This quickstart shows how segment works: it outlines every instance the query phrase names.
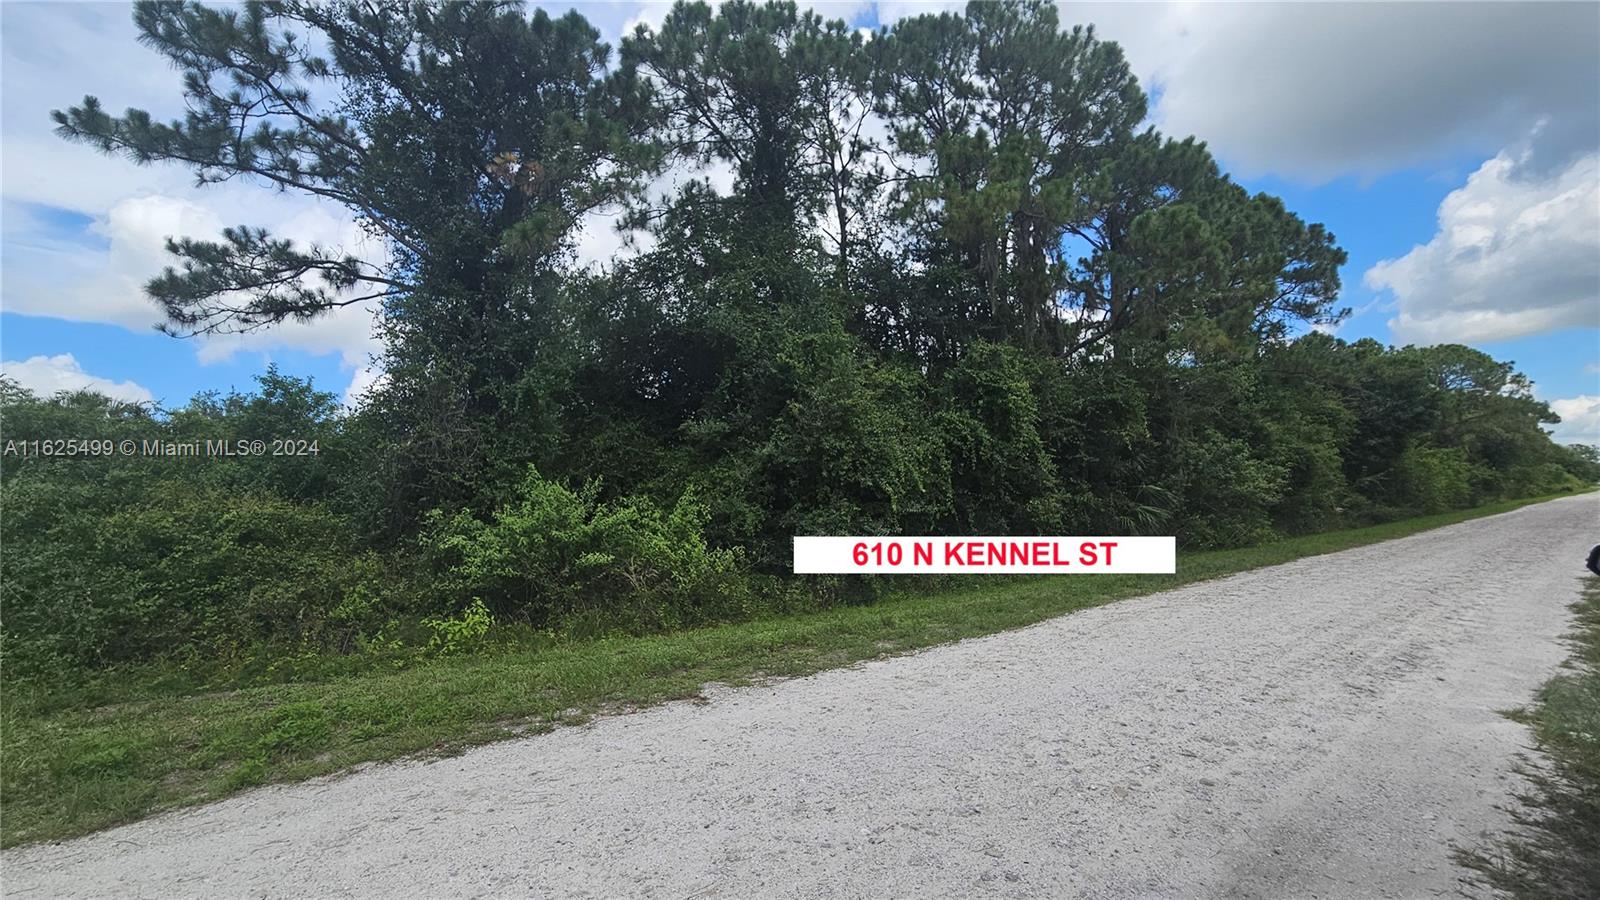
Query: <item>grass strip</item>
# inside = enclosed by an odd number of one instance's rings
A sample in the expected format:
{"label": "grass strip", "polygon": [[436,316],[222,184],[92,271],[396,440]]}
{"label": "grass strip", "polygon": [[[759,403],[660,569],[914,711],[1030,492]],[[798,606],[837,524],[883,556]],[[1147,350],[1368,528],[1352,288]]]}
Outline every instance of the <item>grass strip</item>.
{"label": "grass strip", "polygon": [[1568,640],[1573,651],[1562,672],[1543,684],[1532,706],[1509,715],[1529,726],[1534,738],[1534,757],[1526,758],[1519,767],[1528,784],[1511,813],[1516,828],[1487,848],[1458,852],[1457,859],[1474,871],[1479,881],[1516,898],[1568,898],[1584,900],[1600,897],[1600,578],[1588,577],[1583,598],[1572,606],[1576,621]]}
{"label": "grass strip", "polygon": [[299,780],[371,762],[424,753],[450,753],[480,743],[583,720],[597,713],[695,697],[706,683],[744,684],[753,678],[794,676],[1032,624],[1061,614],[1238,572],[1392,539],[1550,499],[1537,498],[1222,551],[1180,554],[1177,575],[1046,576],[1024,579],[971,576],[946,591],[902,594],[878,603],[643,637],[624,637],[442,658],[397,671],[381,667],[314,683],[289,683],[183,696],[156,693],[108,704],[41,704],[11,695],[0,708],[4,747],[0,765],[0,845],[72,837],[172,808],[214,800],[258,784]]}

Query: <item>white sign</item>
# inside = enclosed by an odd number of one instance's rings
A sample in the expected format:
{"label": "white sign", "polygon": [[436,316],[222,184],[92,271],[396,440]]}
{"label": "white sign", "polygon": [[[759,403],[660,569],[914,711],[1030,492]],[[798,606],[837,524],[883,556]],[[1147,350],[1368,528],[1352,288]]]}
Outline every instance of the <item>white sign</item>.
{"label": "white sign", "polygon": [[794,573],[801,574],[901,573],[906,574],[992,573],[997,574],[1094,574],[1175,573],[1176,561],[1175,537],[1061,537],[1057,536],[995,537],[920,536],[914,537],[816,536],[794,538]]}

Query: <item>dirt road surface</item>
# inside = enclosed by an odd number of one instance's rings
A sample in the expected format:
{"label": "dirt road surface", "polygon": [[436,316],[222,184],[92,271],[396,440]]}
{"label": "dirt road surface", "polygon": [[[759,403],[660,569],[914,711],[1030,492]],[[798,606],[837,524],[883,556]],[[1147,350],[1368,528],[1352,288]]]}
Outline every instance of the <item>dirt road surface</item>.
{"label": "dirt road surface", "polygon": [[1496,711],[1522,704],[1557,664],[1586,548],[1600,537],[1600,497],[1555,501],[1382,544],[1304,560],[1066,616],[1026,629],[770,685],[715,692],[710,704],[680,703],[477,749],[456,758],[373,767],[353,775],[267,789],[60,844],[18,848],[3,854],[5,896],[227,896],[966,897],[1423,897],[1453,895],[1464,887],[1449,850],[1504,825],[1512,762],[1528,736]]}

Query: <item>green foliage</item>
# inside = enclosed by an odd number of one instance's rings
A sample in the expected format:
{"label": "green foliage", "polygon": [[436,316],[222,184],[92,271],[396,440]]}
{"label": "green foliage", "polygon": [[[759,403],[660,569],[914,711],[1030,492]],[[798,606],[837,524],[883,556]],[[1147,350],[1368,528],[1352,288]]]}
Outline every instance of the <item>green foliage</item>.
{"label": "green foliage", "polygon": [[1458,448],[1436,448],[1413,446],[1403,453],[1394,468],[1395,480],[1401,488],[1397,498],[1407,507],[1420,509],[1429,513],[1467,506],[1472,498],[1473,471],[1464,451]]}
{"label": "green foliage", "polygon": [[1183,507],[1186,511],[1178,532],[1191,544],[1202,547],[1251,545],[1272,537],[1270,512],[1283,496],[1287,472],[1268,461],[1257,458],[1246,443],[1207,427],[1186,444],[1183,464],[1188,474],[1183,496]]}
{"label": "green foliage", "polygon": [[901,153],[928,163],[933,175],[901,181],[897,198],[900,213],[933,253],[955,263],[977,306],[968,312],[985,320],[984,337],[1014,341],[1026,347],[1063,347],[1067,329],[1055,311],[1070,267],[1063,241],[1095,218],[1082,201],[1096,174],[1092,163],[1129,138],[1146,111],[1146,101],[1116,44],[1098,41],[1091,28],[1061,28],[1054,5],[1028,0],[1017,3],[970,3],[965,15],[925,15],[902,20],[871,43],[877,62],[876,101],[895,129],[893,142]]}
{"label": "green foliage", "polygon": [[553,624],[603,629],[618,624],[639,628],[671,627],[724,615],[738,606],[743,588],[734,551],[709,549],[701,533],[707,515],[704,506],[689,492],[665,512],[644,497],[602,503],[596,481],[575,492],[543,477],[530,466],[514,500],[482,520],[466,511],[433,514],[423,543],[438,560],[442,585],[455,596],[473,598],[466,621],[471,623],[473,609],[541,625]]}
{"label": "green foliage", "polygon": [[[189,168],[202,184],[242,176],[272,188],[306,193],[344,206],[391,246],[392,264],[384,268],[322,246],[298,247],[251,226],[228,229],[221,241],[174,240],[168,247],[181,263],[147,285],[177,331],[208,332],[314,317],[360,296],[403,304],[420,316],[461,298],[461,290],[483,290],[548,266],[570,243],[572,227],[583,213],[629,194],[656,151],[640,132],[651,114],[647,92],[628,66],[607,72],[610,50],[580,15],[525,14],[517,4],[431,2],[377,5],[309,2],[250,3],[237,10],[198,3],[145,0],[133,6],[141,41],[164,56],[183,76],[186,117],[163,123],[143,109],[112,117],[96,97],[52,114],[62,137],[143,163],[162,162]],[[322,109],[315,98],[339,98],[337,110]]]}
{"label": "green foliage", "polygon": [[342,643],[352,625],[331,615],[343,594],[360,589],[379,567],[375,560],[356,551],[345,523],[320,506],[296,503],[264,494],[230,493],[169,482],[143,488],[136,497],[124,488],[115,499],[92,498],[113,507],[100,514],[88,509],[81,492],[46,483],[24,482],[4,486],[8,539],[3,561],[7,665],[20,676],[58,662],[70,666],[100,666],[162,658],[238,655],[266,643]]}
{"label": "green foliage", "polygon": [[420,623],[433,633],[426,648],[430,652],[444,655],[458,653],[472,648],[481,643],[488,634],[494,623],[493,617],[481,599],[475,599],[459,616],[443,618],[427,617]]}
{"label": "green foliage", "polygon": [[1578,481],[1584,484],[1592,484],[1600,481],[1600,445],[1568,445],[1553,448],[1553,461]]}
{"label": "green foliage", "polygon": [[263,492],[293,500],[319,500],[337,496],[341,491],[339,467],[347,448],[342,440],[342,408],[335,394],[316,390],[311,383],[280,374],[273,365],[257,379],[257,391],[246,394],[231,392],[224,396],[210,391],[193,397],[187,406],[171,411],[163,429],[167,439],[177,441],[222,441],[233,447],[244,441],[263,441],[270,449],[274,441],[293,440],[315,446],[315,453],[287,455],[246,455],[215,469],[209,482],[230,491]]}
{"label": "green foliage", "polygon": [[1048,529],[1060,520],[1059,499],[1053,466],[1039,429],[1039,410],[1032,380],[1034,372],[1028,355],[1014,347],[979,343],[959,364],[946,373],[939,424],[949,454],[955,495],[955,528],[974,534],[1034,533]]}
{"label": "green foliage", "polygon": [[[336,480],[337,463],[324,456],[151,457],[117,450],[114,454],[42,456],[12,454],[4,459],[0,488],[6,523],[6,547],[0,558],[0,591],[4,604],[4,649],[8,673],[19,678],[158,659],[249,659],[265,646],[348,647],[359,632],[384,615],[384,567],[373,552],[364,548],[346,519],[310,493],[325,493]],[[22,442],[71,435],[136,445],[294,435],[323,440],[337,456],[336,415],[329,396],[269,370],[257,395],[203,396],[169,415],[81,393],[42,400],[8,386],[0,398],[0,427],[7,441]],[[358,614],[345,597],[367,597]]]}
{"label": "green foliage", "polygon": [[772,502],[789,511],[777,521],[776,555],[787,557],[787,536],[809,534],[860,534],[931,528],[949,508],[952,474],[948,458],[939,452],[940,432],[928,414],[928,399],[922,378],[902,367],[866,359],[843,334],[813,336],[793,343],[786,361],[795,371],[795,393],[776,421],[770,437],[760,451],[762,480],[770,486]]}
{"label": "green foliage", "polygon": [[[790,2],[683,3],[612,50],[576,11],[556,18],[511,2],[287,2],[135,4],[139,37],[183,74],[183,119],[165,123],[138,109],[115,117],[94,97],[54,115],[62,136],[143,163],[176,164],[204,183],[239,180],[340,203],[388,252],[380,262],[238,226],[216,239],[172,242],[174,266],[147,285],[175,333],[225,332],[313,318],[341,304],[374,303],[386,378],[358,409],[270,368],[251,393],[205,394],[174,410],[78,393],[40,399],[0,379],[0,444],[64,438],[166,443],[315,441],[315,456],[0,456],[0,662],[5,674],[4,841],[66,835],[255,784],[504,735],[503,721],[555,722],[567,710],[691,695],[704,681],[800,672],[1018,625],[1109,599],[1416,530],[1416,521],[1339,534],[1327,530],[1430,512],[1455,522],[1476,506],[1600,483],[1600,448],[1556,446],[1542,427],[1558,421],[1511,365],[1464,346],[1390,348],[1313,329],[1337,321],[1341,250],[1327,229],[1233,183],[1200,140],[1138,130],[1149,106],[1120,49],[1038,0],[1003,0],[903,19],[869,39]],[[787,572],[793,535],[824,534],[1176,534],[1185,550],[1178,575],[987,583],[947,598],[864,577],[796,578]],[[1545,691],[1538,736],[1564,760],[1590,760],[1593,663]],[[650,233],[637,256],[582,270],[573,262],[577,223],[605,210]],[[692,177],[661,197],[643,192],[668,163],[726,165],[731,187]],[[1544,837],[1515,855],[1526,870],[1583,857]],[[1548,781],[1558,809],[1577,809],[1563,782]]]}
{"label": "green foliage", "polygon": [[741,225],[749,229],[787,231],[823,210],[824,197],[833,190],[835,200],[851,188],[846,167],[860,158],[860,114],[849,111],[849,99],[864,87],[866,72],[862,38],[841,21],[827,21],[787,0],[755,2],[732,0],[713,9],[704,2],[676,3],[656,32],[644,28],[623,39],[622,59],[651,75],[661,94],[656,98],[665,114],[664,138],[678,153],[700,163],[716,161],[733,165],[738,180],[736,214]]}
{"label": "green foliage", "polygon": [[[201,395],[177,410],[122,404],[83,394],[41,399],[0,384],[3,438],[316,442],[315,457],[5,457],[0,474],[7,542],[1,565],[7,671],[32,677],[148,662],[287,680],[320,675],[328,650],[403,665],[492,643],[484,635],[515,628],[562,635],[649,630],[876,598],[887,588],[876,579],[794,579],[786,570],[796,533],[1176,534],[1185,547],[1223,547],[1584,486],[1600,479],[1600,450],[1556,447],[1542,428],[1556,419],[1511,365],[1464,346],[1394,348],[1333,338],[1311,327],[1338,321],[1340,249],[1327,229],[1233,183],[1199,139],[1139,130],[1149,105],[1120,49],[1040,0],[971,3],[965,13],[912,16],[870,38],[790,2],[676,3],[658,28],[638,27],[614,55],[584,19],[506,3],[290,3],[226,8],[186,2],[135,5],[140,38],[183,73],[185,117],[165,123],[138,109],[115,117],[94,97],[54,115],[62,136],[143,162],[182,166],[205,184],[235,178],[342,204],[389,253],[381,262],[284,241],[248,225],[171,246],[176,265],[148,286],[175,332],[228,331],[312,318],[344,303],[374,303],[386,378],[352,413],[331,395],[269,369],[253,392]],[[650,235],[631,258],[580,269],[572,257],[578,221],[611,210]],[[730,186],[690,177],[659,197],[642,190],[669,165],[731,168]]]}

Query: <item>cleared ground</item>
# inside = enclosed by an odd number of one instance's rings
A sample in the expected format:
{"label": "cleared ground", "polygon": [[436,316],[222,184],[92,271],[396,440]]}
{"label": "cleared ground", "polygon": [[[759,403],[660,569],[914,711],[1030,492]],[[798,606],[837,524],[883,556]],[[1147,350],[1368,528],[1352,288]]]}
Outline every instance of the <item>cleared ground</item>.
{"label": "cleared ground", "polygon": [[478,749],[452,759],[375,767],[351,776],[267,789],[64,843],[15,848],[1,856],[6,895],[198,895],[908,896],[1431,896],[1461,887],[1448,850],[1503,825],[1511,762],[1526,733],[1495,711],[1521,704],[1560,659],[1567,604],[1577,597],[1583,552],[1600,536],[1600,499],[1592,495],[1538,505],[1360,549],[1309,559],[1074,614],[1023,630],[714,697]]}

